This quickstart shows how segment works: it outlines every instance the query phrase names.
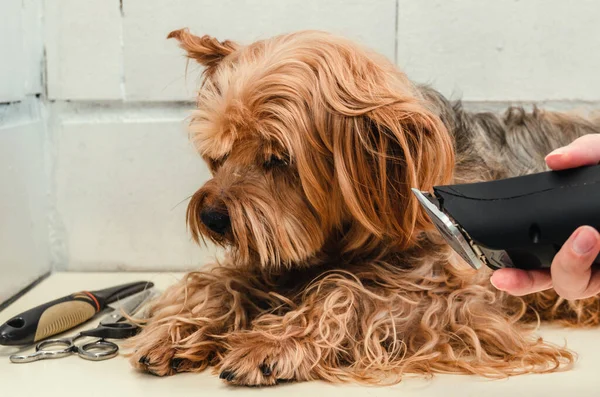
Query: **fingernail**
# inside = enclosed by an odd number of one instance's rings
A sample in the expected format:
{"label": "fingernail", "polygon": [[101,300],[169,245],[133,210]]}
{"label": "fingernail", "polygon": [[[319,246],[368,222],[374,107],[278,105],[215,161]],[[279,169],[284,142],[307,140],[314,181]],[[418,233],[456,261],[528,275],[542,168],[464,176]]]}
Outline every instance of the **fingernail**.
{"label": "fingernail", "polygon": [[586,254],[594,248],[597,243],[597,238],[595,233],[587,228],[584,228],[576,235],[572,245],[574,252],[580,255]]}
{"label": "fingernail", "polygon": [[547,158],[552,156],[556,156],[564,154],[566,151],[564,147],[563,148],[559,148],[549,153],[546,157]]}
{"label": "fingernail", "polygon": [[490,278],[490,282],[494,288],[498,289],[498,290],[502,291],[502,289],[498,287],[496,283],[494,282],[495,274],[494,272]]}
{"label": "fingernail", "polygon": [[545,157],[545,161],[547,164],[549,160],[564,160],[565,154],[566,156],[566,152],[563,147],[552,152]]}

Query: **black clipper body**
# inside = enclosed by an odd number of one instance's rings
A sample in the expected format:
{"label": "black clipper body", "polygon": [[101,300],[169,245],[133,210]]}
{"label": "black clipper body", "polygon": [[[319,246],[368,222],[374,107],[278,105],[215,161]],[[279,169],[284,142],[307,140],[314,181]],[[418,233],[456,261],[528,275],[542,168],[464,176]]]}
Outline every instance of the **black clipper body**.
{"label": "black clipper body", "polygon": [[551,171],[489,182],[434,187],[433,195],[413,189],[415,195],[441,234],[457,253],[473,267],[477,269],[484,265],[494,269],[509,267],[524,269],[549,268],[553,259],[564,243],[579,226],[588,225],[600,230],[600,165],[560,171]]}

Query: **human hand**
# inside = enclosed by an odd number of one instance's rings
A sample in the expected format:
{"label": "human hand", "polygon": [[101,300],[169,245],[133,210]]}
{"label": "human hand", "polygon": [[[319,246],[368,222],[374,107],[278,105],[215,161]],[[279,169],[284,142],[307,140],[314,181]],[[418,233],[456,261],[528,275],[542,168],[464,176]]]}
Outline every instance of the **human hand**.
{"label": "human hand", "polygon": [[[600,271],[591,267],[600,250],[600,235],[597,230],[589,226],[582,226],[575,231],[565,243],[554,259],[549,270],[533,270],[529,271],[507,268],[495,271],[490,280],[496,288],[516,296],[521,296],[553,288],[562,297],[568,300],[583,299],[600,294]],[[569,145],[554,151],[546,157],[546,162],[551,169],[559,170],[600,163],[600,134],[590,134],[582,137],[574,141]]]}

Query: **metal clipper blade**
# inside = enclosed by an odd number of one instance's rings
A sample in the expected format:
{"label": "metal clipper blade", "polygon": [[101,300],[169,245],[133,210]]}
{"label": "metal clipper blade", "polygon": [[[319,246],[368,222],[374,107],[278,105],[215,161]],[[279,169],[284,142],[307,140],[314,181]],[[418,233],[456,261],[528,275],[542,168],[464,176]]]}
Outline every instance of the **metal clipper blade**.
{"label": "metal clipper blade", "polygon": [[413,192],[441,235],[452,248],[471,266],[475,269],[479,269],[483,264],[481,260],[470,243],[466,239],[459,229],[450,219],[446,214],[439,210],[430,197],[422,192],[413,188]]}

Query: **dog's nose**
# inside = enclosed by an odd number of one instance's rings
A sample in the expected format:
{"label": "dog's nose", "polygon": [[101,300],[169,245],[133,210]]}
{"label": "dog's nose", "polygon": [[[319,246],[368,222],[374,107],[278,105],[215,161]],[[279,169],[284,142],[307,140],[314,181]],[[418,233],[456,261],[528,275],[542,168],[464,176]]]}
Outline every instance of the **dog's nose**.
{"label": "dog's nose", "polygon": [[218,234],[222,235],[229,229],[230,225],[230,217],[226,211],[211,209],[202,209],[200,216],[201,220],[206,227],[212,231]]}

